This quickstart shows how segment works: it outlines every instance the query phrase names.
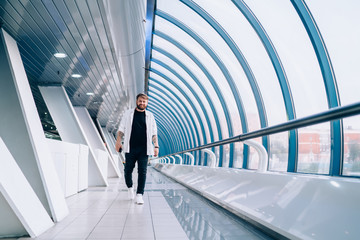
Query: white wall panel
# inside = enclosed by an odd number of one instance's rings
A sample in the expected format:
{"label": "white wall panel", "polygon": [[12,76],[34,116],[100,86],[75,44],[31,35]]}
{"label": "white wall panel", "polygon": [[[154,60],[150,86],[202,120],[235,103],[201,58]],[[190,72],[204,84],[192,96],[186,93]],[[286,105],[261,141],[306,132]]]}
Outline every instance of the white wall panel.
{"label": "white wall panel", "polygon": [[108,130],[104,127],[101,129],[103,129],[104,135],[108,145],[109,150],[110,149],[113,156],[113,160],[114,158],[116,162],[117,160],[117,164],[120,170],[120,172],[123,172],[124,170],[123,162],[125,162],[125,160],[123,154],[123,153],[116,152],[115,147],[116,140],[111,132],[107,131]]}
{"label": "white wall panel", "polygon": [[89,176],[88,172],[89,164],[88,158],[89,160],[89,150],[88,146],[80,144],[78,144],[79,150],[79,166],[78,171],[79,169],[78,176],[78,192],[82,191],[88,188],[88,180]]}
{"label": "white wall panel", "polygon": [[108,153],[103,150],[99,149],[95,149],[95,152],[100,169],[105,176],[108,175]]}
{"label": "white wall panel", "polygon": [[107,186],[107,179],[106,175],[103,175],[98,164],[94,151],[91,147],[90,143],[85,132],[63,87],[39,87],[41,93],[43,97],[45,102],[59,133],[62,140],[66,142],[78,144],[83,144],[89,146],[89,161],[88,182],[89,186]]}
{"label": "white wall panel", "polygon": [[45,209],[16,162],[1,138],[0,139],[0,207],[0,238],[21,236],[29,234],[32,238],[38,236],[54,225]]}
{"label": "white wall panel", "polygon": [[111,137],[109,132],[107,131],[106,127],[101,127],[99,123],[98,124],[100,131],[100,132],[104,139],[106,144],[106,147],[111,156],[114,163],[117,169],[119,169],[119,178],[121,175],[121,170],[119,167],[119,159],[118,154],[115,149],[115,143],[110,139],[114,137]]}
{"label": "white wall panel", "polygon": [[119,177],[120,175],[119,170],[115,165],[112,158],[109,153],[105,146],[105,145],[96,127],[94,122],[91,118],[89,114],[87,109],[84,107],[74,107],[74,109],[85,132],[84,132],[89,142],[89,147],[93,149],[93,151],[100,150],[104,151],[107,156],[107,161],[109,162],[105,164],[109,167],[106,171],[108,174],[104,176],[111,177]]}
{"label": "white wall panel", "polygon": [[[61,185],[63,189],[65,197],[68,197],[75,194],[80,191],[85,190],[88,186],[88,151],[89,151],[87,146],[79,144],[67,143],[67,142],[48,139],[48,144],[53,156],[53,160],[60,180]],[[83,146],[86,149],[82,150]]]}

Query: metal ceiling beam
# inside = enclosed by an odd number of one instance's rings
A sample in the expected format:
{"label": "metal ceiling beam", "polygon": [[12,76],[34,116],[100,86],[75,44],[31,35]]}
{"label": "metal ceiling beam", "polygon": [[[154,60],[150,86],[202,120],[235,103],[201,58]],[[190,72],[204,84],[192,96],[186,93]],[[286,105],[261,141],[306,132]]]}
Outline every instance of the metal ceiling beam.
{"label": "metal ceiling beam", "polygon": [[155,16],[156,0],[147,0],[146,24],[146,32],[145,53],[145,91],[147,94],[148,90],[149,73],[148,69],[150,69],[151,63],[150,58],[151,60],[151,53],[153,37],[153,32],[155,24]]}

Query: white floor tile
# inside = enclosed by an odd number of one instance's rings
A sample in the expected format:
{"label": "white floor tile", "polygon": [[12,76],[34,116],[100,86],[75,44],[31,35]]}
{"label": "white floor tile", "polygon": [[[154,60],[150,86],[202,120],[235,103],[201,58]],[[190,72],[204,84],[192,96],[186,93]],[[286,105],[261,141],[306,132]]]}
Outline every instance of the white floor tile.
{"label": "white floor tile", "polygon": [[[63,220],[54,226],[36,239],[44,239],[48,240],[57,239],[75,239],[87,239],[150,240],[183,240],[188,238],[179,221],[186,224],[187,234],[189,227],[196,227],[195,231],[199,231],[199,227],[198,223],[194,222],[195,206],[188,207],[183,214],[179,217],[179,213],[184,206],[180,206],[178,199],[181,199],[175,193],[176,188],[183,191],[184,187],[169,180],[164,180],[162,184],[158,183],[154,177],[160,177],[158,173],[153,170],[148,171],[146,190],[144,196],[145,205],[138,205],[133,201],[127,200],[127,188],[124,182],[123,178],[118,179],[114,178],[108,179],[110,185],[106,188],[92,188],[66,199],[71,213]],[[136,174],[134,174],[134,181],[136,184]],[[197,219],[201,216],[197,214]]]}
{"label": "white floor tile", "polygon": [[122,234],[123,228],[97,228],[90,234],[88,239],[120,239]]}

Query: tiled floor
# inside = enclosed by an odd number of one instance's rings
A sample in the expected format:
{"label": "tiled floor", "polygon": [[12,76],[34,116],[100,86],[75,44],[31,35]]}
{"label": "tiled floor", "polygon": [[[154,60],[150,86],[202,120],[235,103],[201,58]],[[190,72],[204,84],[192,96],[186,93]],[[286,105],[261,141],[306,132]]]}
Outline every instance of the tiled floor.
{"label": "tiled floor", "polygon": [[[271,239],[267,236],[206,200],[188,190],[149,167],[144,200],[144,205],[138,205],[127,199],[127,190],[123,178],[117,179],[109,179],[109,186],[92,188],[66,199],[71,213],[67,217],[36,239],[134,239],[148,240],[193,239]],[[23,240],[32,238],[19,238]]]}

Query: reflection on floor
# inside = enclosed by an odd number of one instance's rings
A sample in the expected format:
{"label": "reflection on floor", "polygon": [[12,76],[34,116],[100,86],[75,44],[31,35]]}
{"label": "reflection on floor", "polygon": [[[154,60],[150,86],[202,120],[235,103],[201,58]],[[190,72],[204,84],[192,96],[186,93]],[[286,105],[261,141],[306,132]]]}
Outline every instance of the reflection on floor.
{"label": "reflection on floor", "polygon": [[156,186],[154,182],[162,186],[163,187],[157,186],[158,190],[162,192],[162,193],[187,235],[189,239],[219,239],[223,240],[227,239],[231,240],[246,239],[272,239],[272,238],[225,210],[190,190],[176,183],[155,170],[151,169],[151,173],[153,181],[152,187]]}
{"label": "reflection on floor", "polygon": [[[67,202],[70,210],[70,215],[36,239],[140,239],[144,240],[151,239],[161,240],[182,239],[271,239],[264,234],[206,200],[149,167],[144,197],[145,205],[138,205],[127,199],[127,190],[123,179],[109,179],[109,187],[95,187],[68,198]],[[32,239],[30,238],[18,238],[22,239]],[[134,172],[134,181],[136,177]]]}

